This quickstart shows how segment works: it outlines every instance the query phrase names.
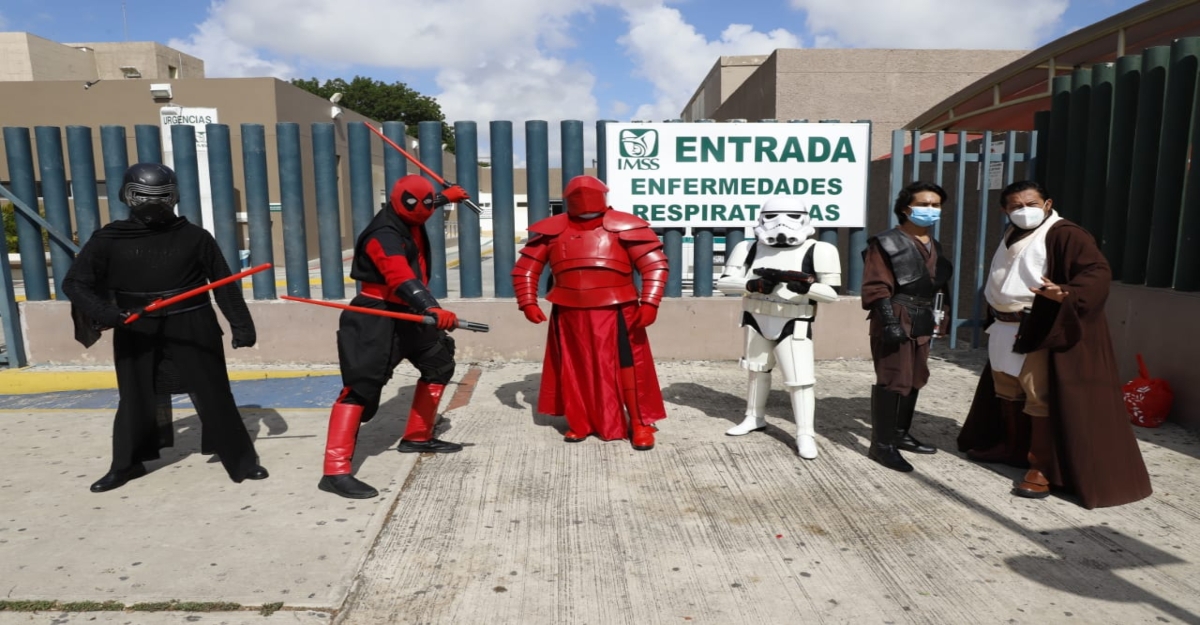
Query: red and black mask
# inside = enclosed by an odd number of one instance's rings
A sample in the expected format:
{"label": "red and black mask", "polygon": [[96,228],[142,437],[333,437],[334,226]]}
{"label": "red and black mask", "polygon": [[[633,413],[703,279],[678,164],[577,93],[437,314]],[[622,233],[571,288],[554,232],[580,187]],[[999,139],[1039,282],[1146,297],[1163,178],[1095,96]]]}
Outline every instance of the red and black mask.
{"label": "red and black mask", "polygon": [[565,189],[564,194],[568,215],[573,218],[580,219],[592,219],[600,216],[609,209],[606,197],[608,189],[605,184],[595,177],[583,175],[572,178]]}
{"label": "red and black mask", "polygon": [[420,175],[408,175],[398,179],[394,185],[390,195],[390,202],[393,209],[404,222],[411,225],[420,225],[425,223],[433,214],[437,207],[435,200],[435,191],[431,182]]}

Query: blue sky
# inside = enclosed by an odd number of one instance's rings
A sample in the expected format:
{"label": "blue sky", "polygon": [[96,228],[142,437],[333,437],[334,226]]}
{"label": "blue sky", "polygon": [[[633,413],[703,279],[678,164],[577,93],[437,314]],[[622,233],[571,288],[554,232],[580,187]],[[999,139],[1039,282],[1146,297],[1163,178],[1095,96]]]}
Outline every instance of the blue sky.
{"label": "blue sky", "polygon": [[0,5],[0,30],[26,31],[59,42],[123,41],[155,40],[205,59],[207,76],[350,77],[359,74],[389,82],[399,80],[440,101],[449,120],[662,119],[676,117],[719,55],[766,54],[779,47],[843,47],[1020,49],[1037,47],[1062,35],[1139,4],[1136,0],[697,0],[373,0],[180,0],[170,3],[135,0],[5,0]]}

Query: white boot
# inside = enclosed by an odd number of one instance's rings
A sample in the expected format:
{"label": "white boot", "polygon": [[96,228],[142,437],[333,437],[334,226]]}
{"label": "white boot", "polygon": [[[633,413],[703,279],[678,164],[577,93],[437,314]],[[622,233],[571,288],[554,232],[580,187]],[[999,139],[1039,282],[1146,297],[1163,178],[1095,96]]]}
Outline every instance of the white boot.
{"label": "white boot", "polygon": [[819,455],[815,438],[815,391],[813,386],[803,386],[801,387],[789,387],[794,415],[797,427],[796,441],[798,455],[805,459],[814,459]]}
{"label": "white boot", "polygon": [[727,436],[739,436],[764,429],[766,425],[765,416],[765,409],[771,385],[771,373],[750,371],[749,378],[746,415],[744,421],[726,431]]}

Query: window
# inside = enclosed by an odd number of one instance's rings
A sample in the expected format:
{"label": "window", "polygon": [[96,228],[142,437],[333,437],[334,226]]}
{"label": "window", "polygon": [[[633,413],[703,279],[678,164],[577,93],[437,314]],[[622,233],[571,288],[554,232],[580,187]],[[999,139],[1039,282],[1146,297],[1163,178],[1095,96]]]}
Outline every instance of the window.
{"label": "window", "polygon": [[174,79],[179,79],[179,67],[168,65],[168,74],[169,78]]}

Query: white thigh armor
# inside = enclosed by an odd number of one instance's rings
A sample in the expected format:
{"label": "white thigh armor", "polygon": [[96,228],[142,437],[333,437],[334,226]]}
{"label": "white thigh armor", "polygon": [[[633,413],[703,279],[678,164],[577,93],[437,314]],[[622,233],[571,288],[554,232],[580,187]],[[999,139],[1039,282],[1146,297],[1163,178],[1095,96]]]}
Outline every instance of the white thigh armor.
{"label": "white thigh armor", "polygon": [[807,338],[808,323],[796,320],[793,334],[780,340],[772,340],[765,338],[752,327],[744,327],[745,347],[744,355],[740,362],[742,367],[750,371],[763,372],[772,372],[777,363],[781,370],[784,384],[790,387],[815,385],[815,375],[813,341]]}

